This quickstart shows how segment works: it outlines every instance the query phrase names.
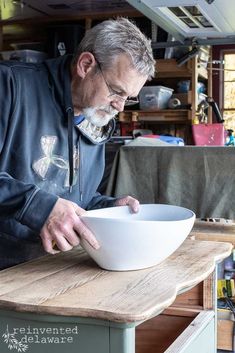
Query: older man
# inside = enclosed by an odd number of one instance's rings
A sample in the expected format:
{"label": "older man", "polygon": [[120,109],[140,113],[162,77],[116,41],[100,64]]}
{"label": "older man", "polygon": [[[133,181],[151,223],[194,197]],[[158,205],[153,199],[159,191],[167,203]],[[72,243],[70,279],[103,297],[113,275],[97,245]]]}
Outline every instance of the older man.
{"label": "older man", "polygon": [[79,216],[89,209],[119,205],[129,205],[134,212],[138,211],[138,201],[129,196],[118,199],[102,196],[96,191],[102,177],[104,168],[104,144],[110,137],[115,127],[114,116],[124,109],[125,105],[136,101],[139,92],[145,82],[154,75],[154,63],[150,42],[133,23],[124,18],[102,22],[88,31],[74,56],[64,56],[59,58],[48,60],[41,64],[28,64],[13,62],[1,62],[0,67],[0,85],[1,89],[0,102],[0,268],[5,268],[38,256],[46,252],[54,253],[53,244],[63,251],[69,250],[79,243],[79,238],[84,237],[96,250],[99,246],[94,236],[81,221]]}

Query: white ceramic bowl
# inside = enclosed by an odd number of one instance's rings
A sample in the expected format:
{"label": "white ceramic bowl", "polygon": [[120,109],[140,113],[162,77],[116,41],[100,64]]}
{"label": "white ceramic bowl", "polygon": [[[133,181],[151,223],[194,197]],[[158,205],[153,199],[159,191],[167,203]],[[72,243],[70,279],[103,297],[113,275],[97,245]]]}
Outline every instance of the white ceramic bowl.
{"label": "white ceramic bowl", "polygon": [[131,213],[128,206],[123,206],[87,211],[85,215],[80,218],[95,235],[101,246],[99,250],[95,250],[85,241],[80,242],[82,246],[100,267],[109,270],[124,271],[142,269],[158,264],[174,252],[181,244],[190,232],[193,226],[195,218],[195,214],[190,210],[182,207],[162,204],[146,204],[140,206],[140,210],[137,214]]}

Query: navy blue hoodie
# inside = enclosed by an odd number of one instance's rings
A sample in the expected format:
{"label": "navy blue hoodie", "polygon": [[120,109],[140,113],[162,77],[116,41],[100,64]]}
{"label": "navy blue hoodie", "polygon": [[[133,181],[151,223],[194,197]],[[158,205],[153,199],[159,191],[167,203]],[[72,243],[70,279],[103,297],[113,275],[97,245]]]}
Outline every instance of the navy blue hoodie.
{"label": "navy blue hoodie", "polygon": [[[44,254],[39,235],[39,233],[59,196],[75,202],[81,207],[85,209],[113,206],[115,199],[103,196],[96,192],[104,171],[104,143],[108,140],[114,129],[114,123],[113,119],[105,128],[97,128],[84,119],[79,125],[73,123],[73,114],[70,83],[71,85],[70,69],[71,57],[66,56],[55,59],[48,60],[41,64],[27,64],[15,62],[0,62],[0,268],[5,268]],[[72,183],[72,192],[69,190]]]}

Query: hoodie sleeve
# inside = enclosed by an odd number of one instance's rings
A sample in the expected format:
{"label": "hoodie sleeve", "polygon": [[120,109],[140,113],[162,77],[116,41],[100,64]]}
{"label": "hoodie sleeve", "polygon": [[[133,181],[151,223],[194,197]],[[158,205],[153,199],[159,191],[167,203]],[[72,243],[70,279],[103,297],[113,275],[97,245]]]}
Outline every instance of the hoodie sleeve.
{"label": "hoodie sleeve", "polygon": [[102,195],[98,192],[96,192],[96,193],[87,206],[86,209],[87,210],[102,208],[110,207],[114,207],[114,204],[117,199],[117,198],[110,197],[103,195]]}
{"label": "hoodie sleeve", "polygon": [[[22,182],[13,178],[2,169],[0,172],[0,219],[2,220],[12,218],[36,231],[40,230],[45,222],[54,205],[57,200],[56,196],[48,193],[40,189],[35,185]],[[16,97],[17,96],[15,88],[16,84],[11,68],[5,63],[0,64],[0,156],[4,151],[4,147],[6,140],[9,127],[11,123],[11,118],[14,112]],[[38,211],[40,208],[40,214]]]}
{"label": "hoodie sleeve", "polygon": [[6,173],[0,171],[0,218],[1,220],[13,218],[19,222],[38,232],[39,232],[48,217],[58,198],[57,196],[48,193],[40,189],[36,185],[24,183],[13,178]]}

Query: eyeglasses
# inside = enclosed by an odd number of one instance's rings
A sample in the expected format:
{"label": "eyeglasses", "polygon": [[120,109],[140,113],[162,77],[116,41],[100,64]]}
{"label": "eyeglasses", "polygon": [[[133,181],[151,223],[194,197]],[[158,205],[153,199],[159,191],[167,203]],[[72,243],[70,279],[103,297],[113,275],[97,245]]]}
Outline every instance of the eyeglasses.
{"label": "eyeglasses", "polygon": [[95,58],[98,67],[102,75],[104,81],[110,93],[108,96],[108,98],[113,98],[122,102],[124,102],[124,105],[127,106],[135,105],[135,104],[139,103],[139,100],[135,97],[131,97],[123,98],[120,94],[116,93],[114,89],[109,85],[104,76],[100,63]]}

